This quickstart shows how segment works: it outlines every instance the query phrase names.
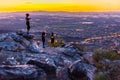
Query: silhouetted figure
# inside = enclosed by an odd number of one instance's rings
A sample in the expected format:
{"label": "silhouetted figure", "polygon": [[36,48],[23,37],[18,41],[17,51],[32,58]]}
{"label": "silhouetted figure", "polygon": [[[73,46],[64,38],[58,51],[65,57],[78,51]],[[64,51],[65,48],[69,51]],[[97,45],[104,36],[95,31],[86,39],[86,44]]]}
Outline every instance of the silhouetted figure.
{"label": "silhouetted figure", "polygon": [[27,34],[29,34],[30,28],[30,21],[28,21],[32,18],[29,18],[29,14],[27,13],[26,12],[26,17],[25,17],[27,28]]}
{"label": "silhouetted figure", "polygon": [[52,32],[50,37],[51,39],[51,44],[54,45],[54,39],[55,41],[54,33]]}
{"label": "silhouetted figure", "polygon": [[42,37],[41,35],[42,38],[43,48],[45,48],[44,44],[45,46],[45,32],[42,32]]}

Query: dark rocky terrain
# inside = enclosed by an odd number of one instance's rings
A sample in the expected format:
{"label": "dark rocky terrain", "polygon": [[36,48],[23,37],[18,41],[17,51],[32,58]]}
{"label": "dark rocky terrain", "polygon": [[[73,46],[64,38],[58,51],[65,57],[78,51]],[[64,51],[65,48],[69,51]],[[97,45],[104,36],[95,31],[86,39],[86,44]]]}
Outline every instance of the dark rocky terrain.
{"label": "dark rocky terrain", "polygon": [[36,39],[36,35],[32,34],[27,34],[22,32],[18,32],[16,33],[6,33],[0,34],[0,80],[83,80],[93,80],[94,75],[96,70],[96,66],[95,68],[92,63],[90,63],[83,58],[83,55],[87,54],[89,54],[85,56],[91,56],[89,55],[94,53],[84,53],[78,50],[74,45],[68,44],[67,44],[63,47],[57,47],[53,48],[53,47],[46,46],[46,48],[42,48],[41,42]]}

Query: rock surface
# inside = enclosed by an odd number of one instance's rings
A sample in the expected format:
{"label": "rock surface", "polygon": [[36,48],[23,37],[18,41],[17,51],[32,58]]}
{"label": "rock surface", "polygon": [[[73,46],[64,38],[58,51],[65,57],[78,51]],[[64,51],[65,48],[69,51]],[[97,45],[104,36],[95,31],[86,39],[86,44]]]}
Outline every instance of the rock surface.
{"label": "rock surface", "polygon": [[78,60],[79,61],[75,61],[69,68],[70,75],[72,79],[73,80],[83,79],[84,80],[84,79],[87,80],[93,80],[93,79],[95,72],[96,68],[93,66],[82,61]]}
{"label": "rock surface", "polygon": [[56,71],[56,75],[58,79],[59,77],[59,80],[71,80],[69,76],[69,73],[68,68],[66,68],[58,67]]}
{"label": "rock surface", "polygon": [[[4,67],[0,67],[1,72],[0,79],[7,79],[6,76],[7,75],[10,76],[10,75],[12,76],[7,78],[10,79],[10,78],[13,80],[17,79],[20,80],[56,80],[75,80],[79,79],[88,78],[91,80],[92,80],[94,75],[95,67],[85,61],[82,58],[84,54],[80,52],[74,45],[71,45],[69,44],[63,47],[52,48],[47,46],[46,48],[42,48],[42,42],[39,41],[39,45],[38,42],[39,39],[36,39],[35,35],[33,34],[26,34],[22,32],[18,32],[20,33],[11,33],[1,34],[0,41],[0,64],[1,66],[4,65]],[[89,57],[85,58],[87,57],[84,58],[89,61],[89,59],[87,58],[92,57],[86,54],[88,53],[84,53]],[[37,78],[38,74],[41,77]],[[7,74],[5,75],[2,74],[2,73]],[[29,75],[33,75],[33,77],[31,76]],[[6,68],[7,67],[9,68]],[[28,72],[30,73],[27,73]],[[24,75],[26,76],[23,76]],[[18,77],[15,77],[16,76]]]}
{"label": "rock surface", "polygon": [[46,80],[46,74],[42,69],[38,69],[37,67],[30,65],[23,65],[9,66],[1,65],[0,68],[0,80]]}
{"label": "rock surface", "polygon": [[32,60],[28,61],[27,65],[28,64],[35,65],[36,66],[43,69],[44,71],[45,69],[45,71],[48,75],[55,74],[56,74],[56,66],[54,64],[50,64],[43,61]]}
{"label": "rock surface", "polygon": [[94,65],[95,63],[94,59],[93,58],[93,54],[95,53],[91,52],[86,52],[83,54],[83,58],[89,63]]}
{"label": "rock surface", "polygon": [[40,53],[41,51],[39,45],[38,46],[37,42],[33,41],[30,41],[30,43],[28,47],[31,52]]}

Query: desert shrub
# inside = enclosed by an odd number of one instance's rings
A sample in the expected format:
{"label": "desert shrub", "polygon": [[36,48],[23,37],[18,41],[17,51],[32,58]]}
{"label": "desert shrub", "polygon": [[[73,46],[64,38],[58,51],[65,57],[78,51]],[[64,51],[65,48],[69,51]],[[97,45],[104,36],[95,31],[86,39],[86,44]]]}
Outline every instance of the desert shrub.
{"label": "desert shrub", "polygon": [[111,80],[110,76],[105,73],[98,73],[100,74],[96,74],[94,78],[94,80]]}
{"label": "desert shrub", "polygon": [[115,60],[119,60],[120,59],[120,55],[119,55],[115,52],[111,50],[110,50],[108,51],[107,51],[103,54],[106,59]]}
{"label": "desert shrub", "polygon": [[104,50],[100,49],[96,50],[95,50],[93,55],[93,59],[97,62],[101,61],[103,58],[103,52],[106,52]]}
{"label": "desert shrub", "polygon": [[51,41],[49,39],[48,44],[50,47],[61,47],[65,45],[65,44],[64,40],[60,39],[56,39],[54,43],[55,44],[51,44]]}
{"label": "desert shrub", "polygon": [[112,50],[108,50],[98,49],[100,50],[96,50],[93,55],[93,58],[95,61],[96,62],[95,65],[96,66],[98,70],[108,70],[110,66],[109,65],[109,64],[104,61],[106,59],[111,60],[109,61],[114,60],[119,60],[120,59],[120,55],[119,55],[113,51]]}
{"label": "desert shrub", "polygon": [[96,69],[102,69],[103,68],[103,64],[100,62],[99,62],[94,65],[98,68]]}
{"label": "desert shrub", "polygon": [[120,80],[120,67],[119,60],[118,62],[114,62],[110,64],[110,69],[107,71],[110,73],[108,73],[112,80]]}
{"label": "desert shrub", "polygon": [[[113,60],[118,61],[119,61],[120,57],[120,55],[119,55],[115,52],[112,50],[108,50],[98,49],[100,50],[96,50],[94,53],[93,57],[96,62],[95,65],[97,67],[98,71],[108,72],[107,73],[109,72],[109,74],[101,73],[103,74],[97,74],[94,79],[95,80],[119,80],[120,76],[119,71],[120,73],[120,69],[119,62],[117,63],[112,63],[112,61],[115,61]],[[108,62],[105,61],[108,59]]]}
{"label": "desert shrub", "polygon": [[93,56],[94,60],[97,62],[98,62],[104,59],[115,60],[119,60],[120,59],[120,55],[119,55],[113,51],[111,50],[106,50],[101,49],[94,51],[95,54]]}

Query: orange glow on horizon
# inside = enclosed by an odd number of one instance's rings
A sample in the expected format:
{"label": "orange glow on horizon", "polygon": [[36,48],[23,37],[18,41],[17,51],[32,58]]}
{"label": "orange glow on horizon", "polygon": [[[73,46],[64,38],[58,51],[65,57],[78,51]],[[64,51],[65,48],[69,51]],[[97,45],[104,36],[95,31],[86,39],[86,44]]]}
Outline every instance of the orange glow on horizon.
{"label": "orange glow on horizon", "polygon": [[45,1],[41,0],[14,0],[8,1],[8,2],[4,0],[5,1],[2,1],[0,0],[0,9],[1,13],[3,11],[9,11],[7,12],[12,11],[39,11],[37,10],[44,11],[63,11],[78,12],[88,12],[93,11],[91,12],[102,11],[120,11],[120,0],[100,0],[102,1],[94,0],[73,0],[75,1],[71,0],[62,0],[58,1],[54,0],[43,0]]}

